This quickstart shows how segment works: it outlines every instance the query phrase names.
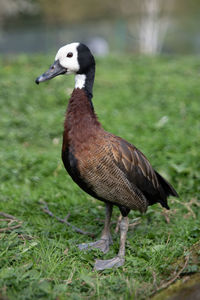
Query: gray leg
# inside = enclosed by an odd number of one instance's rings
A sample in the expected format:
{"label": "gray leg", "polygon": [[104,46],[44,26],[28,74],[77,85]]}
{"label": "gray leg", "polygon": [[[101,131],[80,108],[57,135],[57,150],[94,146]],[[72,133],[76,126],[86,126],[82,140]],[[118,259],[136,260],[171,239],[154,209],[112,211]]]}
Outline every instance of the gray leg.
{"label": "gray leg", "polygon": [[118,233],[120,226],[120,224],[122,219],[122,215],[121,212],[118,218],[115,230],[115,233]]}
{"label": "gray leg", "polygon": [[93,248],[95,248],[99,249],[104,253],[108,252],[109,250],[109,245],[112,244],[112,240],[110,232],[110,224],[112,212],[112,209],[113,205],[108,203],[106,203],[106,215],[105,219],[104,228],[102,232],[100,240],[96,241],[97,242],[79,244],[78,246],[80,250],[89,250]]}
{"label": "gray leg", "polygon": [[122,217],[122,219],[120,225],[120,248],[117,256],[112,259],[106,260],[96,260],[95,262],[94,269],[97,270],[101,270],[108,269],[114,267],[119,267],[123,265],[124,264],[125,250],[125,245],[126,237],[128,229],[128,225],[129,221],[128,222],[128,217]]}

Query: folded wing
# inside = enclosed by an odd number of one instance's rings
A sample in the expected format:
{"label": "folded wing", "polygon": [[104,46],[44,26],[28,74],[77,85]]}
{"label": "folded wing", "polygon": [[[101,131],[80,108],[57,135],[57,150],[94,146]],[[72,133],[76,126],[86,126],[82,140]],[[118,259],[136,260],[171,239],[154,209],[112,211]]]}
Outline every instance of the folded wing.
{"label": "folded wing", "polygon": [[112,152],[115,163],[123,172],[124,175],[134,187],[136,186],[142,193],[146,198],[148,202],[148,206],[158,202],[165,208],[169,209],[167,202],[167,197],[170,195],[178,197],[178,195],[172,186],[158,173],[154,170],[147,159],[142,152],[132,145],[121,138],[114,136],[110,139],[112,146]]}

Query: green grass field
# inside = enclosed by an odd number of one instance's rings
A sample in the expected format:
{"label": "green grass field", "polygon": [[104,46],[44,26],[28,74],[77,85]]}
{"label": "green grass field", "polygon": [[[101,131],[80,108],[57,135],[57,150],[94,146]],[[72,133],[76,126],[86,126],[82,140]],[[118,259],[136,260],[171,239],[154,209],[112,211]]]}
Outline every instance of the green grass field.
{"label": "green grass field", "polygon": [[[19,220],[11,222],[0,215],[0,299],[124,299],[146,299],[160,286],[172,278],[174,271],[178,271],[181,267],[177,262],[179,258],[190,255],[191,246],[200,239],[200,209],[199,205],[200,179],[200,63],[199,57],[167,57],[157,58],[118,56],[97,60],[97,68],[93,102],[99,118],[105,129],[128,140],[140,149],[149,159],[152,165],[173,184],[180,196],[177,202],[174,198],[169,199],[170,212],[166,218],[164,210],[158,205],[151,206],[145,216],[133,211],[129,214],[131,223],[136,217],[141,217],[141,223],[136,227],[129,230],[126,247],[126,261],[124,266],[118,269],[96,272],[92,271],[95,258],[104,258],[99,251],[80,252],[76,244],[93,239],[74,232],[71,228],[44,213],[39,201],[45,201],[54,214],[63,218],[70,212],[69,222],[83,229],[94,233],[99,236],[103,225],[101,221],[104,217],[104,204],[86,194],[75,185],[64,169],[60,156],[61,150],[64,115],[69,96],[73,88],[74,78],[62,76],[38,86],[34,83],[35,78],[47,69],[53,61],[53,55],[39,56],[15,56],[0,59],[0,103],[1,107],[0,130],[0,162],[0,211],[13,215]],[[110,258],[117,254],[119,243],[119,234],[114,232],[115,223],[112,227],[114,244],[104,257]],[[192,258],[184,270],[184,274],[194,273],[200,271],[200,261],[193,262]],[[119,213],[116,207],[112,220],[116,220]],[[22,225],[9,231],[4,228]]]}

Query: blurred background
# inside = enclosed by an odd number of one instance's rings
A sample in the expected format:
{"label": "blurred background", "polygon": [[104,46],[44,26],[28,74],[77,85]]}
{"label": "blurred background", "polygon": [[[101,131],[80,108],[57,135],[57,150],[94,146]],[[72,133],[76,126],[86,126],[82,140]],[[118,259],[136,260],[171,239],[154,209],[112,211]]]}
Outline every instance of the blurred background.
{"label": "blurred background", "polygon": [[[148,299],[157,291],[180,277],[173,288],[170,284],[168,295],[173,299],[184,299],[184,295],[188,295],[188,299],[195,299],[199,294],[200,254],[200,118],[199,100],[200,94],[200,0],[0,0],[0,146],[0,210],[5,215],[10,214],[12,219],[0,217],[0,300],[45,299]],[[127,262],[123,270],[106,272],[98,274],[93,272],[94,257],[98,257],[98,252],[79,253],[76,244],[84,242],[85,237],[77,234],[69,227],[46,215],[40,203],[46,202],[54,215],[64,219],[70,215],[69,222],[78,227],[99,235],[102,229],[101,221],[104,217],[103,203],[97,202],[73,183],[65,170],[60,157],[62,139],[64,112],[74,85],[74,77],[61,77],[37,86],[34,81],[36,77],[44,72],[51,63],[59,47],[75,40],[88,44],[97,59],[97,74],[94,89],[94,107],[105,130],[122,137],[136,146],[147,156],[155,169],[165,177],[173,185],[180,195],[180,199],[170,199],[170,210],[168,214],[157,205],[149,209],[146,215],[141,215],[141,225],[130,228],[126,258]],[[113,232],[114,246],[106,258],[112,257],[118,248],[118,234]],[[131,212],[130,216],[132,225],[140,214]],[[116,208],[113,220],[119,216]],[[182,293],[177,295],[179,288]]]}
{"label": "blurred background", "polygon": [[170,54],[198,54],[200,50],[200,0],[136,0],[75,0],[0,0],[0,54],[19,53],[31,53],[52,51],[56,51],[59,46],[74,41],[81,41],[89,45],[95,54],[104,55],[110,52],[127,52],[147,54],[153,55],[161,53]]}

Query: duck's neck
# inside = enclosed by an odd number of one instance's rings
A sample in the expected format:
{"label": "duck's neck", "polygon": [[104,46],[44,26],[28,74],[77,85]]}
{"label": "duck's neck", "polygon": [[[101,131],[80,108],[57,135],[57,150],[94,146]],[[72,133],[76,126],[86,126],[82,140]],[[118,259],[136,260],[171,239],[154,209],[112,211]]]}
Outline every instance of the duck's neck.
{"label": "duck's neck", "polygon": [[72,93],[68,106],[66,114],[65,125],[65,129],[67,126],[67,130],[75,130],[79,131],[84,130],[87,126],[90,129],[89,127],[98,126],[101,124],[99,123],[92,104],[91,100],[89,100],[87,95],[84,89],[79,88],[75,88]]}
{"label": "duck's neck", "polygon": [[84,90],[90,102],[93,96],[93,86],[95,74],[95,65],[91,67],[89,67],[91,68],[84,73],[86,74],[76,74],[75,79],[75,89],[77,88],[82,89]]}
{"label": "duck's neck", "polygon": [[101,127],[100,123],[98,121],[97,117],[91,104],[91,100],[89,100],[84,89],[75,88],[70,98],[67,110],[64,124],[63,145],[63,151],[71,146],[74,150],[77,149],[81,150],[85,147],[84,145],[88,143],[90,139],[95,137],[97,132]]}
{"label": "duck's neck", "polygon": [[77,74],[75,77],[75,87],[71,96],[68,106],[65,121],[64,128],[65,126],[65,132],[70,140],[77,141],[83,141],[90,137],[98,127],[99,129],[101,126],[94,111],[93,105],[91,100],[92,98],[92,90],[94,79],[95,67],[89,69],[86,74]]}
{"label": "duck's neck", "polygon": [[68,105],[65,122],[65,130],[70,140],[85,140],[86,136],[89,137],[92,133],[95,128],[101,127],[101,126],[94,111],[93,105],[91,100],[93,95],[92,90],[94,81],[95,71],[95,66],[93,66],[84,74],[76,74],[75,79],[75,87],[72,94]]}

